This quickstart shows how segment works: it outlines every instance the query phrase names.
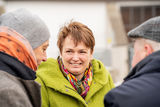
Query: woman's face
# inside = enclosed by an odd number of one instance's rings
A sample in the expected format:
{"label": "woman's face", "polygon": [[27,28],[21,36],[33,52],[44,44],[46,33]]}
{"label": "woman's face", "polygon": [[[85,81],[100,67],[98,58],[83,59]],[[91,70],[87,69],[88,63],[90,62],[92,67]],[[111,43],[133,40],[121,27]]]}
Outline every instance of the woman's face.
{"label": "woman's face", "polygon": [[42,61],[46,61],[47,60],[47,56],[46,51],[49,45],[49,40],[48,40],[45,42],[40,46],[35,49],[34,50],[35,55],[37,60],[37,63],[39,66]]}
{"label": "woman's face", "polygon": [[92,57],[91,49],[86,47],[84,43],[82,42],[78,43],[78,44],[76,47],[73,40],[71,37],[72,36],[68,36],[65,40],[63,44],[62,52],[61,53],[61,57],[64,65],[66,69],[76,77],[79,79],[81,79],[83,77],[85,70],[89,65],[90,61],[91,61]]}

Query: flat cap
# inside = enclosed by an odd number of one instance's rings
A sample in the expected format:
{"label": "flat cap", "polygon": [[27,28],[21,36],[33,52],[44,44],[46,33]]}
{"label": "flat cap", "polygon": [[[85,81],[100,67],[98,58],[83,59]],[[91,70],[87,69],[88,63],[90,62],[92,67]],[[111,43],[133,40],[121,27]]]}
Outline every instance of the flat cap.
{"label": "flat cap", "polygon": [[152,40],[158,42],[160,42],[160,16],[156,17],[151,18],[143,23],[137,27],[128,32],[128,36],[131,37],[135,38],[133,37],[139,37]]}

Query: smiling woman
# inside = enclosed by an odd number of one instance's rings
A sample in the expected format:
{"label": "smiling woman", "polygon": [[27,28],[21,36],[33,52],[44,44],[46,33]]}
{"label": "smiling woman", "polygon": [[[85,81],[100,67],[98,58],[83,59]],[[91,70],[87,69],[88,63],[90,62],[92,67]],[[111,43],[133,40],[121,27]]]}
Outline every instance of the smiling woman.
{"label": "smiling woman", "polygon": [[49,107],[47,106],[54,107],[98,107],[102,107],[104,106],[103,101],[104,95],[110,90],[114,87],[114,85],[110,75],[101,62],[97,60],[92,58],[93,53],[95,44],[95,40],[92,31],[85,25],[81,23],[77,22],[72,22],[68,24],[68,25],[61,28],[58,37],[57,45],[58,45],[60,52],[60,56],[56,59],[58,60],[50,58],[45,62],[40,65],[37,71],[37,77],[36,81],[40,83],[41,84],[42,104],[43,107]]}
{"label": "smiling woman", "polygon": [[76,47],[75,45],[72,38],[70,37],[72,36],[68,36],[65,40],[63,44],[64,45],[61,53],[61,57],[64,65],[68,71],[74,75],[75,75],[75,77],[79,79],[80,81],[82,77],[83,77],[85,69],[89,67],[89,64],[92,58],[92,54],[90,48],[87,48],[83,42],[78,43]]}

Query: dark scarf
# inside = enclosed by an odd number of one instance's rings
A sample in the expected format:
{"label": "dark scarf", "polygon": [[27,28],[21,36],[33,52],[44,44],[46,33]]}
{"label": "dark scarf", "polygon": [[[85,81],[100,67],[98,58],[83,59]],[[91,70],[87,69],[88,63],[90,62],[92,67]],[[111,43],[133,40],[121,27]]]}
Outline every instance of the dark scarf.
{"label": "dark scarf", "polygon": [[23,79],[28,80],[34,80],[36,77],[36,72],[31,69],[25,65],[25,64],[21,62],[17,59],[5,53],[1,52],[0,53],[0,70],[5,71],[3,72],[8,72],[10,74]]}

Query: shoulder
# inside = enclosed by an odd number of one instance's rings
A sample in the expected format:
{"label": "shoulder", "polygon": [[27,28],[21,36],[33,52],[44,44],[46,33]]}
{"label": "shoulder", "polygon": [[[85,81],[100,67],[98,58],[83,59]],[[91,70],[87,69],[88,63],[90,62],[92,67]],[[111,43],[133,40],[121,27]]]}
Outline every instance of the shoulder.
{"label": "shoulder", "polygon": [[0,81],[1,85],[0,86],[0,90],[10,89],[14,88],[12,89],[19,88],[20,84],[19,86],[19,79],[18,81],[19,77],[18,79],[17,77],[10,74],[4,71],[0,71]]}
{"label": "shoulder", "polygon": [[92,62],[93,70],[95,71],[99,71],[99,70],[103,71],[107,71],[108,72],[105,67],[103,63],[99,60],[95,59],[92,59],[91,64]]}
{"label": "shoulder", "polygon": [[101,61],[96,59],[93,59],[92,61],[93,69],[93,73],[94,79],[102,84],[107,84],[105,83],[111,84],[109,85],[113,88],[114,87],[113,82],[113,81],[109,72]]}
{"label": "shoulder", "polygon": [[[113,89],[106,94],[104,99],[104,103],[106,107],[125,107],[125,106],[127,107],[126,103],[127,105],[128,103],[131,104],[131,102],[130,102],[134,95],[133,96],[134,91],[133,93],[134,90],[132,89],[133,87],[131,88],[130,84],[128,88],[128,84],[123,84]],[[130,101],[127,101],[128,100]]]}
{"label": "shoulder", "polygon": [[41,63],[36,72],[36,77],[37,75],[36,81],[40,82],[44,81],[43,82],[49,83],[55,79],[59,79],[59,76],[62,75],[60,71],[59,65],[57,60],[52,58],[48,58],[50,59],[47,59],[47,61]]}
{"label": "shoulder", "polygon": [[[160,104],[159,100],[156,99],[160,99],[160,94],[159,92],[160,86],[156,84],[154,84],[155,80],[154,82],[149,80],[149,79],[150,78],[146,79],[142,76],[135,78],[126,81],[121,85],[115,88],[108,93],[105,97],[105,104],[108,104],[105,106],[111,107],[107,105],[109,104],[120,105],[114,107],[122,107],[126,106],[135,107],[149,107],[155,104]],[[152,97],[151,94],[148,93],[152,93]]]}
{"label": "shoulder", "polygon": [[32,105],[24,91],[20,88],[14,87],[13,86],[13,85],[8,86],[10,87],[6,87],[0,90],[0,97],[1,95],[0,104],[1,106],[8,107],[14,106],[15,107],[23,107],[21,106],[31,107]]}
{"label": "shoulder", "polygon": [[103,66],[102,67],[104,66],[102,62],[101,61],[96,59],[92,59],[91,61],[93,65],[94,66],[99,67]]}
{"label": "shoulder", "polygon": [[28,97],[23,88],[23,87],[18,79],[15,79],[17,78],[3,71],[0,71],[0,84],[1,82],[0,89],[0,97],[1,95],[0,104],[2,106],[8,107],[13,106],[29,106],[29,107],[31,106],[31,102],[28,99]]}
{"label": "shoulder", "polygon": [[107,76],[111,74],[109,72],[101,61],[96,59],[93,59],[92,62],[93,70],[94,74],[104,75]]}

